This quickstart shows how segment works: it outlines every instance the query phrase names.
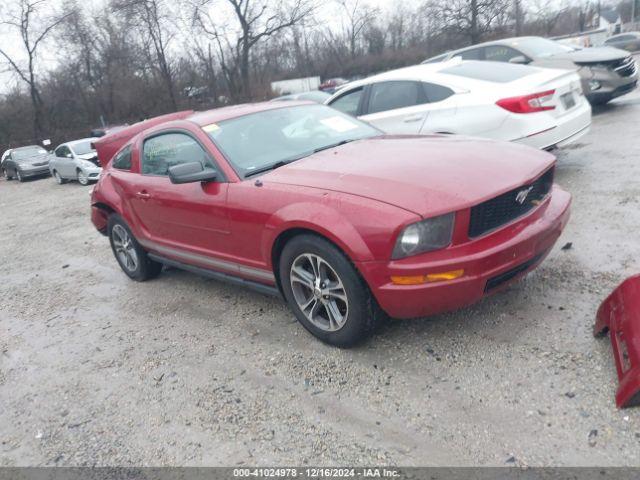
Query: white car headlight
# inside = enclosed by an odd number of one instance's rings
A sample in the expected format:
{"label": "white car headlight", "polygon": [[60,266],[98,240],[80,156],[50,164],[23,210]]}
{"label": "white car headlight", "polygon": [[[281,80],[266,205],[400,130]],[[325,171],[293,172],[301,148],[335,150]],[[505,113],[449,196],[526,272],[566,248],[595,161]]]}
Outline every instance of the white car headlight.
{"label": "white car headlight", "polygon": [[418,254],[446,247],[451,243],[455,217],[454,213],[447,214],[427,219],[407,226],[399,235],[392,254],[392,259],[399,259]]}

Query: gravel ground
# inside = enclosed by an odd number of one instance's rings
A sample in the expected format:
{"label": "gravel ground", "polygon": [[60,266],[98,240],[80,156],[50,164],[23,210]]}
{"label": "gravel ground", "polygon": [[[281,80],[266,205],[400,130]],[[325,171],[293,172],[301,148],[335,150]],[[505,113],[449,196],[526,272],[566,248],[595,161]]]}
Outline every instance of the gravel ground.
{"label": "gravel ground", "polygon": [[[362,347],[345,351],[323,345],[306,333],[281,301],[176,270],[168,270],[156,280],[142,284],[129,281],[119,269],[104,238],[93,229],[88,217],[88,190],[75,183],[58,187],[50,178],[23,183],[0,181],[0,208],[2,219],[0,265],[0,466],[51,465],[368,465],[640,465],[640,409],[616,410],[613,398],[617,382],[609,340],[595,340],[591,334],[596,308],[609,291],[626,276],[638,271],[640,143],[637,139],[640,93],[621,98],[596,113],[591,134],[560,154],[556,180],[574,194],[573,217],[563,237],[543,265],[523,281],[473,307],[424,320],[394,321]],[[569,241],[574,245],[567,251],[559,248]]]}

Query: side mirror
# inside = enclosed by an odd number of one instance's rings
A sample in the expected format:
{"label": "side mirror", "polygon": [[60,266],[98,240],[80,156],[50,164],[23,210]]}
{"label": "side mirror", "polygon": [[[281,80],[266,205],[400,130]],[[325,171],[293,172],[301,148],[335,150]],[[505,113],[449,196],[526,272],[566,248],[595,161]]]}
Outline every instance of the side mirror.
{"label": "side mirror", "polygon": [[173,166],[168,169],[169,177],[172,183],[177,184],[214,181],[217,178],[218,174],[214,168],[204,168],[200,162],[190,162]]}
{"label": "side mirror", "polygon": [[509,63],[516,64],[527,64],[528,62],[525,56],[523,55],[518,55],[509,59]]}

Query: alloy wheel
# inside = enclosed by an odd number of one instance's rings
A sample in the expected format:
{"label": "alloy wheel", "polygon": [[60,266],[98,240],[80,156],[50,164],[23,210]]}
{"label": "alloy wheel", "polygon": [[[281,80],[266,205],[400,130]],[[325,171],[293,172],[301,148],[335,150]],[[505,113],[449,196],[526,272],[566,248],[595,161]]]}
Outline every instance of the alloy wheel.
{"label": "alloy wheel", "polygon": [[88,175],[83,171],[82,170],[78,170],[77,177],[79,183],[84,186],[88,185],[89,181]]}
{"label": "alloy wheel", "polygon": [[16,177],[18,181],[22,182],[23,180],[23,178],[19,169],[16,169]]}
{"label": "alloy wheel", "polygon": [[6,180],[10,180],[11,178],[8,173],[6,169],[3,169],[3,175]]}
{"label": "alloy wheel", "polygon": [[62,184],[63,183],[63,179],[62,178],[58,172],[54,170],[54,171],[53,175],[55,179],[58,184]]}
{"label": "alloy wheel", "polygon": [[112,231],[112,239],[115,252],[122,266],[130,272],[135,272],[138,267],[138,255],[134,245],[132,238],[125,228],[118,224],[113,226]]}
{"label": "alloy wheel", "polygon": [[328,262],[318,255],[306,253],[297,257],[292,264],[289,277],[295,301],[302,312],[313,325],[322,330],[332,332],[340,330],[346,323],[348,315],[349,305],[347,294],[342,281],[334,269],[330,266]]}

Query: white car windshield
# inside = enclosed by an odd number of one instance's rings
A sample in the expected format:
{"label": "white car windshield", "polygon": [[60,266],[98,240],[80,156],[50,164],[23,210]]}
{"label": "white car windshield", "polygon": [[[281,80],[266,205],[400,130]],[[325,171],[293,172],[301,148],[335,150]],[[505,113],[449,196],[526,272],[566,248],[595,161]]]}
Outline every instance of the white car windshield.
{"label": "white car windshield", "polygon": [[245,177],[304,157],[326,148],[352,141],[382,135],[378,129],[324,105],[300,105],[259,112],[223,121],[203,127],[240,175]]}

